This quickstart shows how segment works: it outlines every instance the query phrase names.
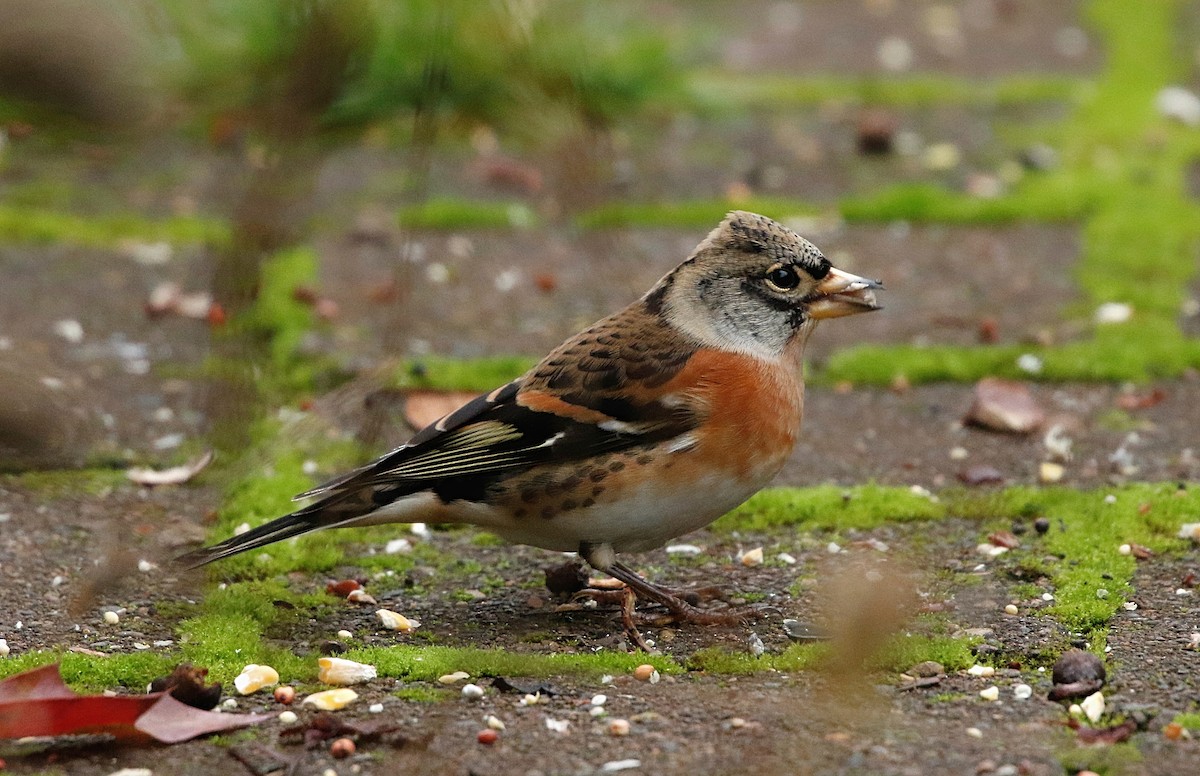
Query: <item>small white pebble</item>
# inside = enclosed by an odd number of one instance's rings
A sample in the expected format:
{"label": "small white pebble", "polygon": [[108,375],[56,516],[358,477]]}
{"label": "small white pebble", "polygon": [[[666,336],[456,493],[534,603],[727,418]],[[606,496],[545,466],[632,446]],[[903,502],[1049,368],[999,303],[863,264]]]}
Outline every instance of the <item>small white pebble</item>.
{"label": "small white pebble", "polygon": [[502,293],[507,293],[515,288],[520,278],[520,273],[515,269],[503,270],[495,276],[494,283],[496,290]]}
{"label": "small white pebble", "polygon": [[608,721],[607,727],[607,731],[611,736],[621,737],[629,735],[631,725],[626,719],[615,718]]}
{"label": "small white pebble", "polygon": [[1025,700],[1030,698],[1033,692],[1031,686],[1027,684],[1022,683],[1016,685],[1013,689],[1014,698],[1018,700]]}
{"label": "small white pebble", "polygon": [[1132,552],[1132,548],[1130,544],[1121,544],[1118,548],[1119,554],[1129,556]]}
{"label": "small white pebble", "polygon": [[425,523],[421,522],[411,523],[410,529],[411,533],[416,536],[423,539],[427,539],[431,538],[432,534]]}
{"label": "small white pebble", "polygon": [[666,547],[665,550],[668,555],[698,556],[703,553],[703,548],[697,545],[691,544],[674,544]]}
{"label": "small white pebble", "polygon": [[221,707],[229,710],[236,709],[238,706],[237,700],[233,698],[227,698],[221,703]]}
{"label": "small white pebble", "polygon": [[237,536],[245,533],[249,531],[251,527],[248,522],[243,522],[234,528],[233,535]]}
{"label": "small white pebble", "polygon": [[1107,589],[1103,588],[1098,588],[1095,594],[1098,599],[1107,599],[1110,593]]}
{"label": "small white pebble", "polygon": [[505,723],[497,717],[493,715],[490,715],[486,718],[485,723],[488,728],[493,730],[502,731],[506,729]]}
{"label": "small white pebble", "polygon": [[640,768],[642,763],[639,759],[630,759],[610,761],[603,764],[600,770],[605,773],[611,773]]}
{"label": "small white pebble", "polygon": [[837,554],[842,552],[842,547],[835,542],[829,542],[826,547],[826,551],[830,554]]}
{"label": "small white pebble", "polygon": [[602,694],[597,694],[592,697],[590,704],[593,706],[604,706],[608,699],[606,695]]}
{"label": "small white pebble", "polygon": [[980,691],[979,696],[986,701],[995,701],[999,699],[999,695],[1000,693],[999,688],[993,685]]}
{"label": "small white pebble", "polygon": [[1047,592],[1042,594],[1041,598],[1044,601],[1050,602],[1054,600],[1053,594]]}
{"label": "small white pebble", "polygon": [[560,720],[549,717],[545,718],[545,725],[548,730],[560,733],[566,733],[570,724],[568,720]]}
{"label": "small white pebble", "polygon": [[899,72],[907,70],[911,67],[913,59],[913,53],[911,45],[907,40],[894,36],[883,39],[878,46],[876,52],[877,61],[885,69],[892,72]]}
{"label": "small white pebble", "polygon": [[1123,603],[1123,608],[1128,611],[1134,611],[1138,609],[1138,603],[1130,601]]}
{"label": "small white pebble", "polygon": [[797,559],[789,553],[785,552],[781,552],[776,556],[778,560],[787,565],[794,565],[797,563]]}
{"label": "small white pebble", "polygon": [[1187,596],[1191,595],[1191,591],[1185,588],[1177,588],[1174,593],[1178,596]]}
{"label": "small white pebble", "polygon": [[384,709],[383,703],[374,703],[369,706],[368,709],[369,712],[375,714],[382,713]]}
{"label": "small white pebble", "polygon": [[143,559],[138,561],[137,567],[140,572],[147,573],[157,568],[157,565],[147,560]]}
{"label": "small white pebble", "polygon": [[57,575],[51,579],[51,583],[50,583],[52,587],[56,587],[60,586],[66,582],[65,578],[61,575]]}
{"label": "small white pebble", "polygon": [[447,685],[452,685],[470,678],[470,674],[463,671],[457,671],[450,674],[440,676],[437,680],[440,684]]}
{"label": "small white pebble", "polygon": [[603,706],[592,706],[589,711],[590,716],[595,718],[603,716],[607,713]]}
{"label": "small white pebble", "polygon": [[537,705],[541,700],[540,692],[539,694],[525,694],[519,702],[519,705],[528,706]]}
{"label": "small white pebble", "polygon": [[297,714],[290,710],[286,710],[279,713],[278,717],[279,721],[285,724],[292,724],[296,722],[298,718]]}
{"label": "small white pebble", "polygon": [[983,732],[978,728],[974,727],[970,727],[966,729],[967,735],[974,738],[983,738]]}
{"label": "small white pebble", "polygon": [[349,639],[353,637],[352,631],[347,630],[343,629],[338,631],[336,635],[340,639]]}
{"label": "small white pebble", "polygon": [[84,331],[82,326],[78,321],[71,319],[57,320],[53,325],[53,330],[55,334],[68,342],[72,344],[78,344],[84,339]]}
{"label": "small white pebble", "polygon": [[1061,481],[1065,475],[1066,469],[1062,464],[1054,462],[1047,461],[1041,463],[1039,467],[1039,481],[1049,484]]}
{"label": "small white pebble", "polygon": [[605,674],[600,678],[600,683],[603,685],[608,685],[612,683],[614,679],[613,675]]}
{"label": "small white pebble", "polygon": [[477,700],[483,698],[485,694],[484,689],[477,685],[472,683],[468,683],[462,687],[461,694],[462,692],[463,697],[469,700]]}
{"label": "small white pebble", "polygon": [[1068,713],[1073,716],[1082,716],[1083,712],[1082,707],[1076,703],[1072,703],[1068,708]]}
{"label": "small white pebble", "polygon": [[450,279],[450,272],[446,265],[439,262],[433,262],[426,266],[426,277],[429,282],[436,284],[444,284]]}
{"label": "small white pebble", "polygon": [[120,616],[114,611],[110,610],[106,610],[103,615],[103,619],[106,624],[115,625],[120,622]]}
{"label": "small white pebble", "polygon": [[1019,610],[1017,606],[1011,603],[1005,606],[1004,610],[1007,615],[1017,615]]}
{"label": "small white pebble", "polygon": [[1039,357],[1031,353],[1026,353],[1019,356],[1016,361],[1016,365],[1020,370],[1029,374],[1039,374],[1043,371],[1044,365],[1043,360]]}
{"label": "small white pebble", "polygon": [[968,450],[964,447],[960,446],[956,446],[949,451],[949,458],[952,460],[958,461],[966,459],[969,454]]}
{"label": "small white pebble", "polygon": [[1094,316],[1095,322],[1099,324],[1114,324],[1127,322],[1133,316],[1133,309],[1129,304],[1109,302],[1100,305],[1096,310]]}
{"label": "small white pebble", "polygon": [[979,677],[990,677],[995,675],[995,668],[991,666],[986,666],[977,664],[970,667],[967,672],[969,675]]}
{"label": "small white pebble", "polygon": [[307,459],[302,464],[302,472],[307,475],[315,475],[320,469],[319,465],[315,460]]}
{"label": "small white pebble", "polygon": [[6,639],[0,638],[0,657],[7,657],[11,651]]}
{"label": "small white pebble", "polygon": [[1109,494],[1104,497],[1104,503],[1110,505],[1115,504],[1117,500],[1116,496],[1112,494]]}
{"label": "small white pebble", "polygon": [[736,729],[740,729],[746,727],[747,723],[745,719],[740,717],[734,717],[729,719],[729,727]]}
{"label": "small white pebble", "polygon": [[411,552],[412,548],[411,542],[406,538],[400,538],[389,541],[385,546],[385,554],[403,554]]}

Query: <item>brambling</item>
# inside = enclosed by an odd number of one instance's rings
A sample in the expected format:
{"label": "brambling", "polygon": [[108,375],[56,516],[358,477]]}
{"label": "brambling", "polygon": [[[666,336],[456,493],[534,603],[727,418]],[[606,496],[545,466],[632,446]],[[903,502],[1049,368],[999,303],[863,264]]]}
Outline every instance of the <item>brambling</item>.
{"label": "brambling", "polygon": [[803,405],[802,355],[817,321],[879,309],[873,291],[881,284],[834,268],[814,245],[766,216],[732,211],[687,258],[634,303],[570,338],[524,375],[468,403],[415,434],[406,444],[368,464],[296,497],[317,500],[285,516],[181,558],[194,567],[318,529],[397,522],[468,523],[482,527],[509,541],[556,551],[575,551],[592,567],[625,583],[639,597],[664,605],[677,619],[714,620],[667,589],[651,584],[617,559],[617,553],[649,550],[712,522],[769,483],[787,460],[800,430]]}

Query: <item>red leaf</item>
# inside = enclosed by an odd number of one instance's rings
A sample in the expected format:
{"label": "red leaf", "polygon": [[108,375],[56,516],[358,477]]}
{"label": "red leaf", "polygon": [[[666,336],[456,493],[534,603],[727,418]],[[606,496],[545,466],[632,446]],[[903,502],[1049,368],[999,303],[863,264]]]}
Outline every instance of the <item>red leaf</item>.
{"label": "red leaf", "polygon": [[266,715],[240,715],[202,711],[186,705],[164,693],[135,696],[78,695],[64,684],[57,665],[49,665],[8,678],[0,683],[0,740],[32,736],[47,737],[86,733],[105,733],[124,740],[144,740],[148,738],[165,743],[174,743],[210,733],[243,727],[266,719]]}

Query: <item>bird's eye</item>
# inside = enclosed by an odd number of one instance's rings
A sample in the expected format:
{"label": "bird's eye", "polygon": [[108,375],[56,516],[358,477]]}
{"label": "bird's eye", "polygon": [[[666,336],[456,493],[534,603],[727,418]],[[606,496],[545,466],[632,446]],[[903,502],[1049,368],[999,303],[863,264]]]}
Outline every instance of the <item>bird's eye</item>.
{"label": "bird's eye", "polygon": [[774,265],[766,274],[767,283],[774,289],[780,291],[789,291],[794,289],[800,284],[800,279],[793,265]]}

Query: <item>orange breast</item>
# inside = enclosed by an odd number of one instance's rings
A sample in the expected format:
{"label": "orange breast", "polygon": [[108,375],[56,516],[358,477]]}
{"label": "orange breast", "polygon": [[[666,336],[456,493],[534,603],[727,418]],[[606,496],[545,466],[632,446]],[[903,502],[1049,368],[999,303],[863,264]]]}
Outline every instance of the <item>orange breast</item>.
{"label": "orange breast", "polygon": [[803,385],[798,371],[783,363],[774,364],[744,355],[706,350],[697,353],[680,373],[662,389],[667,393],[688,393],[706,403],[710,409],[697,453],[708,460],[718,456],[729,471],[742,479],[769,479],[787,461],[799,433],[803,403]]}

